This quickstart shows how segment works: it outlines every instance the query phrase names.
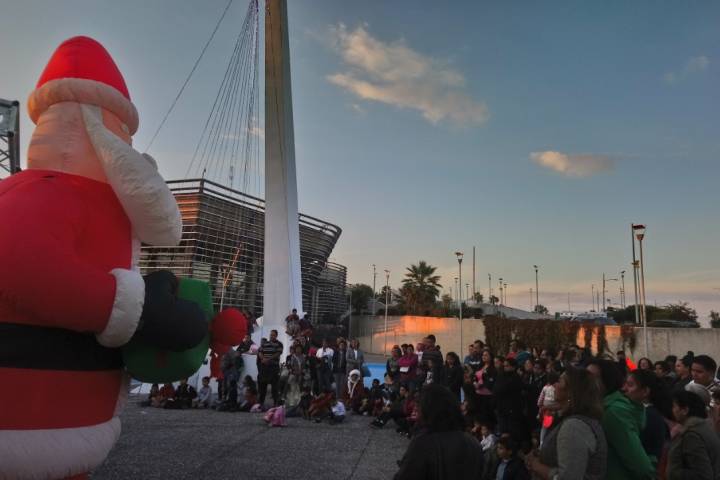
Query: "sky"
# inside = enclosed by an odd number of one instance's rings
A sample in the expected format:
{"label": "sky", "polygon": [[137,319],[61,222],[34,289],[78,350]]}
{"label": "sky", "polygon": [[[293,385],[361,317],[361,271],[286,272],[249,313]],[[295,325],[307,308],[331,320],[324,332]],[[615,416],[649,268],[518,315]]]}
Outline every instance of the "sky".
{"label": "sky", "polygon": [[[645,272],[648,304],[689,301],[704,321],[710,309],[720,310],[720,232],[718,191],[720,144],[720,4],[713,2],[630,2],[376,1],[354,2],[291,0],[289,14],[294,119],[300,211],[339,225],[344,230],[331,259],[348,267],[348,282],[373,284],[372,264],[377,265],[377,285],[385,284],[384,269],[390,270],[390,285],[398,287],[408,265],[423,260],[437,267],[445,293],[453,285],[458,267],[454,252],[465,252],[462,279],[472,287],[472,247],[476,246],[476,290],[487,296],[489,274],[508,283],[508,305],[529,309],[535,281],[534,265],[539,265],[540,301],[552,311],[571,308],[577,312],[591,308],[591,289],[624,270],[628,303],[632,303],[630,223],[646,223]],[[228,1],[16,1],[2,0],[0,97],[25,102],[53,50],[64,39],[79,34],[92,36],[105,45],[122,71],[140,115],[140,128],[133,141],[140,150],[147,145],[223,12]],[[235,0],[171,116],[150,150],[166,179],[184,177],[244,18],[247,2]],[[23,157],[33,127],[23,109],[21,131]],[[613,305],[619,303],[618,282],[609,281],[607,295]]]}

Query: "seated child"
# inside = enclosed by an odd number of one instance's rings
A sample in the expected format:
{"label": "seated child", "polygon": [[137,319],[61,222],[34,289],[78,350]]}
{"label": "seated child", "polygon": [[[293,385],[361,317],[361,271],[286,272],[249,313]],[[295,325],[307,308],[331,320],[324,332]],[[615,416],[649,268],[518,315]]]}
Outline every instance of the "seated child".
{"label": "seated child", "polygon": [[510,437],[502,436],[497,443],[496,450],[499,461],[494,478],[501,480],[523,480],[530,479],[530,475],[524,463],[518,456],[519,449],[516,443]]}
{"label": "seated child", "polygon": [[344,404],[336,398],[333,394],[329,415],[330,419],[330,424],[334,424],[341,423],[345,418],[346,412]]}
{"label": "seated child", "polygon": [[180,384],[176,390],[175,395],[175,399],[174,403],[175,408],[191,408],[193,400],[197,397],[197,393],[194,387],[193,387],[187,383],[187,378],[183,378],[185,379],[181,379]]}
{"label": "seated child", "polygon": [[329,389],[311,401],[308,411],[308,416],[318,423],[326,416],[329,414],[334,395],[334,391],[332,389]]}
{"label": "seated child", "polygon": [[211,378],[206,376],[202,378],[202,386],[199,391],[198,396],[194,399],[192,404],[193,408],[207,408],[210,406],[212,397],[212,390],[209,384]]}
{"label": "seated child", "polygon": [[151,385],[150,391],[147,400],[139,402],[140,407],[146,407],[155,406],[154,404],[153,406],[153,401],[159,394],[159,387],[157,383],[155,383]]}
{"label": "seated child", "polygon": [[246,375],[243,380],[243,395],[242,400],[238,408],[238,411],[245,412],[250,412],[253,406],[258,404],[258,392],[256,383],[250,375]]}
{"label": "seated child", "polygon": [[175,392],[172,383],[165,383],[159,391],[158,395],[153,399],[153,407],[161,408],[165,408],[170,403],[174,402]]}

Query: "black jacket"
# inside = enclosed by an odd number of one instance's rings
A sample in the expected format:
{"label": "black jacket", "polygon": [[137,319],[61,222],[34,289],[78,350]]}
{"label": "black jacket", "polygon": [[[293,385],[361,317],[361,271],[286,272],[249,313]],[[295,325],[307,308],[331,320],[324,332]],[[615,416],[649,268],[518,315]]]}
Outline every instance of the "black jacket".
{"label": "black jacket", "polygon": [[448,432],[427,433],[416,436],[412,439],[405,454],[399,463],[400,469],[393,478],[396,480],[476,480],[480,478],[483,470],[483,453],[479,443],[473,436],[461,431],[452,431]]}
{"label": "black jacket", "polygon": [[514,370],[513,372],[503,372],[498,375],[493,390],[496,400],[498,414],[503,415],[522,415],[522,400],[523,384],[521,379]]}

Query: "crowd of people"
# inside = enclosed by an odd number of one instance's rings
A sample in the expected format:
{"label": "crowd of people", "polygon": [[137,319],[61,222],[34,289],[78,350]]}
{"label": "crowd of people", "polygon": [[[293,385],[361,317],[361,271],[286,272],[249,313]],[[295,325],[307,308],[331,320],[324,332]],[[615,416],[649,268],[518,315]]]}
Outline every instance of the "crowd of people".
{"label": "crowd of people", "polygon": [[[257,347],[249,337],[223,357],[217,399],[213,399],[207,376],[198,392],[184,380],[175,391],[171,385],[154,386],[147,405],[165,408],[215,408],[222,411],[266,412],[265,418],[271,425],[284,425],[284,418],[295,416],[317,422],[342,423],[348,414],[367,417],[370,428],[381,429],[392,423],[397,433],[412,439],[396,478],[465,478],[489,480],[530,479],[720,479],[720,373],[714,358],[689,352],[680,358],[671,355],[655,362],[643,357],[635,365],[622,351],[596,356],[575,344],[559,350],[528,348],[520,340],[513,340],[507,348],[496,350],[476,339],[462,360],[454,351],[444,355],[432,334],[417,344],[393,345],[382,380],[376,377],[368,389],[362,380],[370,375],[358,339],[312,340],[312,331],[290,316],[287,334],[293,334],[289,355],[282,359],[283,348],[274,329]],[[257,381],[248,375],[241,379],[242,353],[256,353]]]}

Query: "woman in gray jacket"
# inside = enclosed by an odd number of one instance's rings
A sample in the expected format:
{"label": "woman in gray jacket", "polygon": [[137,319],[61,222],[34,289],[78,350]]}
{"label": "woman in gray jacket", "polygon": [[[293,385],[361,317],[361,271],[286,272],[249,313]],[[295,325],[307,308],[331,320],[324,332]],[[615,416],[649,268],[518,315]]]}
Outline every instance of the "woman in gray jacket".
{"label": "woman in gray jacket", "polygon": [[682,427],[680,433],[676,435],[671,444],[668,461],[667,476],[668,480],[682,480],[686,479],[699,480],[720,480],[720,440],[707,419],[707,412],[705,403],[699,395],[689,391],[676,391],[673,395],[673,414],[676,420]]}
{"label": "woman in gray jacket", "polygon": [[559,419],[544,439],[539,456],[529,454],[526,458],[527,466],[539,478],[553,480],[597,480],[604,479],[606,475],[607,451],[607,442],[600,423],[603,413],[602,397],[596,379],[585,369],[568,369],[560,378],[559,382],[555,384],[555,400],[559,407]]}

